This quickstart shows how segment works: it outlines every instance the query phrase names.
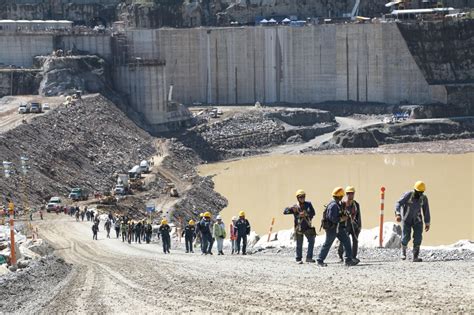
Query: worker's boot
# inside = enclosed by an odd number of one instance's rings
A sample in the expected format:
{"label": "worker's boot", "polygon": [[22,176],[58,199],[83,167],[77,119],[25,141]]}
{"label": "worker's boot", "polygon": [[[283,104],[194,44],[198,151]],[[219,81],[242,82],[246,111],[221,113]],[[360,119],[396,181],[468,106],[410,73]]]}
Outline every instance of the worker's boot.
{"label": "worker's boot", "polygon": [[407,246],[403,246],[402,244],[401,253],[401,258],[402,260],[406,260],[407,256],[407,254],[406,256]]}
{"label": "worker's boot", "polygon": [[422,262],[422,260],[423,259],[419,258],[420,249],[420,246],[415,246],[413,249],[413,262]]}

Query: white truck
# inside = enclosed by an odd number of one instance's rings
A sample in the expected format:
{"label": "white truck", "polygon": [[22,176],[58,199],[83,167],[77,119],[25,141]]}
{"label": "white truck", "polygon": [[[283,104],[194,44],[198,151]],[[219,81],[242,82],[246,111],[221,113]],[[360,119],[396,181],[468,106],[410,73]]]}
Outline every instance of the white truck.
{"label": "white truck", "polygon": [[125,195],[128,193],[129,189],[129,179],[127,174],[118,174],[117,178],[117,182],[115,187],[114,190],[114,194],[117,195]]}
{"label": "white truck", "polygon": [[147,160],[144,160],[140,162],[140,169],[142,173],[148,173],[150,172],[150,168],[149,163]]}

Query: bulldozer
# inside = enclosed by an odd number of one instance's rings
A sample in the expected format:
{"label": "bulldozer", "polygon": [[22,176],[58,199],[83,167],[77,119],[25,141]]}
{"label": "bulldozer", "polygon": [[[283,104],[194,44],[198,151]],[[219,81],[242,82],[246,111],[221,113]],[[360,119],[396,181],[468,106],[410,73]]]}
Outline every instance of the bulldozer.
{"label": "bulldozer", "polygon": [[99,201],[100,204],[105,205],[114,205],[118,202],[117,201],[116,197],[111,194],[109,193],[111,192],[105,192],[101,197]]}

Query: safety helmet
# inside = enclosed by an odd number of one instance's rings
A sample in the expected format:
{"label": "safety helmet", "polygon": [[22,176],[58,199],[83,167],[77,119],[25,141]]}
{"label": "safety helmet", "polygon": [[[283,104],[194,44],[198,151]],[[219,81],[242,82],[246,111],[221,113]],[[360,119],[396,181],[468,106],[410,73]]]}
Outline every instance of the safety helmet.
{"label": "safety helmet", "polygon": [[244,211],[240,211],[239,213],[239,217],[245,217],[245,212]]}
{"label": "safety helmet", "polygon": [[347,186],[345,190],[346,194],[349,193],[355,193],[355,188],[352,186]]}
{"label": "safety helmet", "polygon": [[161,225],[165,225],[169,223],[166,221],[168,220],[164,219],[161,221]]}
{"label": "safety helmet", "polygon": [[333,198],[334,197],[340,197],[340,198],[344,197],[345,193],[344,194],[344,189],[341,187],[335,187],[332,193]]}
{"label": "safety helmet", "polygon": [[200,218],[204,217],[204,213],[200,213],[199,216],[200,217],[202,217]]}
{"label": "safety helmet", "polygon": [[233,216],[231,220],[233,221],[237,221],[239,219],[235,216]]}
{"label": "safety helmet", "polygon": [[210,218],[211,217],[211,213],[209,212],[205,212],[203,215],[203,217]]}
{"label": "safety helmet", "polygon": [[306,194],[304,190],[300,189],[298,190],[297,190],[295,194],[297,198],[301,196],[305,196]]}
{"label": "safety helmet", "polygon": [[424,192],[426,188],[425,185],[426,184],[422,181],[417,181],[414,186],[414,189],[419,192]]}
{"label": "safety helmet", "polygon": [[195,225],[195,221],[191,219],[192,220],[189,220],[188,224],[191,225]]}
{"label": "safety helmet", "polygon": [[216,218],[216,220],[222,220],[222,218],[219,214]]}

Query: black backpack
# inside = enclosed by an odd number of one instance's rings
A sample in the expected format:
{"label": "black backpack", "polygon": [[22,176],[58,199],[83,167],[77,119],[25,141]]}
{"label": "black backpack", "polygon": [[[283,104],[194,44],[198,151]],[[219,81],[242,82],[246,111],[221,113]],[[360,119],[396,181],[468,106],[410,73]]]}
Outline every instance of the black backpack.
{"label": "black backpack", "polygon": [[332,228],[336,225],[334,223],[327,218],[328,205],[324,205],[324,210],[322,214],[322,216],[320,230],[321,232],[321,229],[327,230]]}

